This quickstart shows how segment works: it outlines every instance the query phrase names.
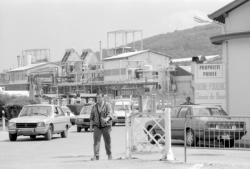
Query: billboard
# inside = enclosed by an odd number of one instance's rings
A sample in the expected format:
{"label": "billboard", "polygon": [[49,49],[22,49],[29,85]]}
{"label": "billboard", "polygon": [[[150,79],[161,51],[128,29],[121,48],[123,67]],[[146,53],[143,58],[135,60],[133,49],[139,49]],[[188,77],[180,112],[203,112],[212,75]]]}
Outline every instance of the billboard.
{"label": "billboard", "polygon": [[225,68],[224,64],[199,64],[193,63],[193,69],[194,79],[193,83],[194,89],[194,102],[197,104],[207,104],[220,105],[224,108],[226,108],[226,102],[225,89],[226,91],[225,82]]}

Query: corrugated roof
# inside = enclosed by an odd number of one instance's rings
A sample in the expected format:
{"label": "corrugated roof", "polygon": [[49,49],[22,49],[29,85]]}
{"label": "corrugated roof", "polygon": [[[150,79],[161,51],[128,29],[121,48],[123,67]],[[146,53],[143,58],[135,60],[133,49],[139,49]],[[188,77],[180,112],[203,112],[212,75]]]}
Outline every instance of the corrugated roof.
{"label": "corrugated roof", "polygon": [[118,55],[113,56],[103,59],[105,60],[109,60],[118,59],[125,58],[139,54],[144,53],[149,51],[147,50],[143,50],[141,51],[129,52],[120,54]]}
{"label": "corrugated roof", "polygon": [[109,57],[104,59],[104,61],[109,60],[119,59],[126,58],[139,54],[147,52],[150,52],[161,55],[171,58],[172,57],[165,54],[157,52],[150,50],[142,50],[140,51],[130,52],[124,53],[117,55]]}
{"label": "corrugated roof", "polygon": [[232,2],[221,8],[209,15],[207,16],[211,19],[222,23],[225,23],[225,18],[228,13],[233,10],[245,3],[249,1],[250,0],[236,0]]}
{"label": "corrugated roof", "polygon": [[27,70],[33,68],[43,65],[47,64],[49,62],[44,62],[40,63],[32,64],[21,67],[16,68],[9,71],[7,72],[21,71]]}

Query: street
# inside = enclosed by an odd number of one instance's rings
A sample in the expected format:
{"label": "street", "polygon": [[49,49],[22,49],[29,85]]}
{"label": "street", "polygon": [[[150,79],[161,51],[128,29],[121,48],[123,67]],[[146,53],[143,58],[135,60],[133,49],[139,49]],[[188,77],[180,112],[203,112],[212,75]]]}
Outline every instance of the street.
{"label": "street", "polygon": [[173,150],[176,160],[173,162],[160,161],[161,155],[160,153],[133,154],[133,159],[129,160],[124,159],[125,155],[125,126],[117,126],[112,128],[112,140],[113,160],[111,161],[107,160],[103,140],[101,144],[100,161],[90,161],[92,154],[92,132],[85,132],[77,133],[74,125],[70,130],[68,138],[62,138],[58,135],[55,135],[51,141],[45,141],[43,137],[39,137],[35,140],[31,140],[27,137],[20,136],[16,142],[9,142],[7,132],[0,132],[0,145],[1,149],[0,158],[0,169],[13,169],[20,168],[33,169],[46,168],[50,169],[63,168],[102,168],[166,168],[166,167],[171,168],[189,169],[196,168],[208,169],[225,168],[249,168],[250,164],[248,160],[250,153],[249,151],[223,150],[209,150],[204,151],[203,149],[188,149],[188,163],[183,163],[184,156],[183,155],[183,144],[173,144]]}

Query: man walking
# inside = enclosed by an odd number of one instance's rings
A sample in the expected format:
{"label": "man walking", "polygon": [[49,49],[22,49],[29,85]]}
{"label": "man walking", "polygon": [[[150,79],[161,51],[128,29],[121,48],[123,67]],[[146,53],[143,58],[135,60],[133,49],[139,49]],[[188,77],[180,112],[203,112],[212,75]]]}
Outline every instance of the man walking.
{"label": "man walking", "polygon": [[111,146],[111,139],[110,135],[111,129],[112,124],[111,109],[110,105],[104,101],[104,95],[102,94],[98,94],[97,97],[97,102],[92,108],[90,116],[90,130],[93,130],[94,148],[94,157],[90,160],[99,160],[99,155],[101,136],[103,135],[104,140],[105,144],[106,153],[108,157],[109,161],[110,160],[112,159]]}

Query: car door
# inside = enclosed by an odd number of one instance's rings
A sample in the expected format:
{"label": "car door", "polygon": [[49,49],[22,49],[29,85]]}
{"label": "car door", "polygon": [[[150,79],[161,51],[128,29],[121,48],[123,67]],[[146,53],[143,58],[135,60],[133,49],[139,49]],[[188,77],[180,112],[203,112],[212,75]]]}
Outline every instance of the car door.
{"label": "car door", "polygon": [[61,113],[63,112],[57,107],[59,106],[55,106],[54,109],[54,131],[57,132],[62,131],[62,121],[64,114],[65,113]]}
{"label": "car door", "polygon": [[178,113],[176,118],[175,118],[173,123],[172,124],[172,128],[174,129],[172,129],[174,137],[175,138],[183,139],[184,137],[184,135],[185,121],[187,113],[190,113],[190,108],[188,106],[185,106],[181,107]]}
{"label": "car door", "polygon": [[59,114],[58,118],[59,124],[59,131],[61,131],[65,130],[65,127],[67,123],[68,125],[67,121],[68,123],[67,119],[68,121],[70,117],[65,114],[64,111],[62,111],[61,107],[57,106],[56,108],[57,108]]}

